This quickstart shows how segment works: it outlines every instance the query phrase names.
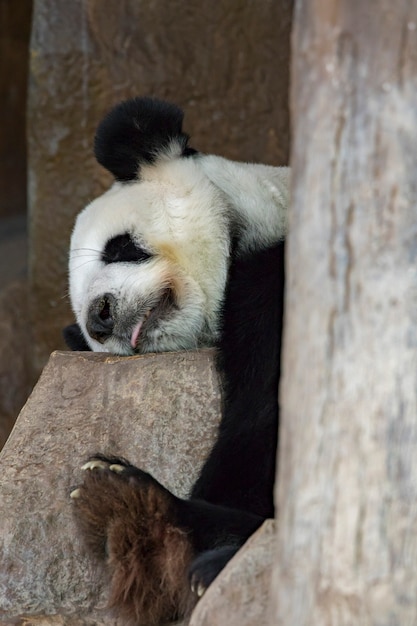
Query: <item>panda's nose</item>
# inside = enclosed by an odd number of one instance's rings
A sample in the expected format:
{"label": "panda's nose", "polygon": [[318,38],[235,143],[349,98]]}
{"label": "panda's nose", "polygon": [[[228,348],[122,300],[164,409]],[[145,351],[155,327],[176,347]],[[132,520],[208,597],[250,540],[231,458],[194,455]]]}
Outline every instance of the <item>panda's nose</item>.
{"label": "panda's nose", "polygon": [[91,303],[89,309],[87,323],[86,325],[87,331],[92,338],[102,343],[112,334],[114,326],[115,297],[111,294],[105,294],[98,298]]}

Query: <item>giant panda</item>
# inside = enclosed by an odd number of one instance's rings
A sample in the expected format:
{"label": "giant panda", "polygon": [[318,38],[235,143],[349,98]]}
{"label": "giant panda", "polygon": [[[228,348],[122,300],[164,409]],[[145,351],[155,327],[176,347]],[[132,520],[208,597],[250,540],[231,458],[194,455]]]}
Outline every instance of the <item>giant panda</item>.
{"label": "giant panda", "polygon": [[273,499],[279,411],[277,398],[280,364],[284,284],[284,242],[287,229],[289,169],[239,162],[199,152],[189,146],[189,136],[182,131],[183,113],[177,106],[152,98],[136,98],[117,105],[99,125],[95,139],[95,157],[116,179],[110,189],[89,204],[77,217],[71,240],[69,264],[70,299],[77,322],[63,330],[65,338],[71,349],[97,351],[123,355],[217,347],[217,366],[222,382],[222,417],[217,439],[187,500],[176,497],[150,475],[121,458],[111,458],[98,454],[84,463],[83,482],[71,492],[75,518],[85,542],[95,556],[105,561],[109,577],[110,601],[129,624],[156,624],[183,616],[250,535],[274,512]]}

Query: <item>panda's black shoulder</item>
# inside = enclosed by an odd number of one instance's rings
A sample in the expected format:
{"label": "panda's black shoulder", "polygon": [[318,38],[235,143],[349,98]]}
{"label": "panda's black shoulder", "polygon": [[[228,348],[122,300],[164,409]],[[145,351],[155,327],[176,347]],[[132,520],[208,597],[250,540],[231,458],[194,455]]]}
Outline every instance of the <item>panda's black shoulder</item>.
{"label": "panda's black shoulder", "polygon": [[116,180],[123,182],[134,180],[140,177],[140,166],[153,164],[157,158],[173,144],[178,151],[178,156],[190,156],[197,152],[188,146],[188,135],[182,131],[183,111],[175,104],[149,97],[141,97],[124,101],[117,105],[107,114],[97,128],[94,145],[94,151],[97,161],[112,173]]}
{"label": "panda's black shoulder", "polygon": [[250,252],[233,260],[230,267],[222,312],[222,328],[219,349],[218,366],[226,375],[226,383],[229,393],[242,398],[242,386],[250,385],[253,379],[261,372],[266,384],[276,395],[280,366],[279,368],[283,316],[285,273],[284,265],[285,259],[285,242],[281,241],[270,247]]}

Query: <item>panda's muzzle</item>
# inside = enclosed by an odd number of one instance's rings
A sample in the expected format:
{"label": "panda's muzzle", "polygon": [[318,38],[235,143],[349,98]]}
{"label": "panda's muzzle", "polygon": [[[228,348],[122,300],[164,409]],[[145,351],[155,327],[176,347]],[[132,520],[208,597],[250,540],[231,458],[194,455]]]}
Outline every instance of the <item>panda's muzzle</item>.
{"label": "panda's muzzle", "polygon": [[89,335],[94,339],[103,344],[107,338],[112,335],[115,321],[114,320],[115,314],[116,300],[112,294],[104,294],[92,302],[89,307],[86,328]]}

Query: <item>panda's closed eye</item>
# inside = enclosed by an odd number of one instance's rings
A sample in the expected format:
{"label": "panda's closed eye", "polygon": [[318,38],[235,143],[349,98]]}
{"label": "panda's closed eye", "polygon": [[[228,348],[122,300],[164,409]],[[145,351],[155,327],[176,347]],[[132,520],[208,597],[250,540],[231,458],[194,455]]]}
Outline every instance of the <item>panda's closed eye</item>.
{"label": "panda's closed eye", "polygon": [[121,262],[132,262],[139,263],[148,260],[152,255],[144,250],[138,243],[133,240],[130,234],[126,233],[112,238],[107,242],[101,256],[103,262],[106,264]]}

